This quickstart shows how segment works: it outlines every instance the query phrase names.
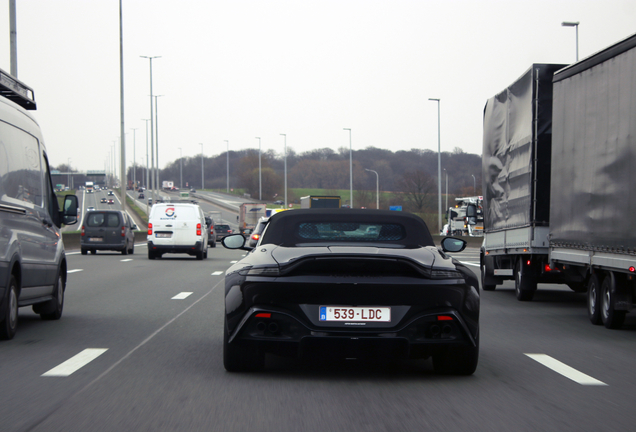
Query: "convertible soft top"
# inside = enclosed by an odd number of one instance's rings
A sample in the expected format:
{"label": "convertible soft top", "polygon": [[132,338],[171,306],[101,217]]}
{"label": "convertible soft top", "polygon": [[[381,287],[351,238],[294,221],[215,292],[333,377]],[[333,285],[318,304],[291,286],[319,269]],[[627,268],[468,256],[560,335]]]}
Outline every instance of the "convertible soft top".
{"label": "convertible soft top", "polygon": [[[435,246],[432,237],[424,221],[417,215],[393,211],[364,209],[296,209],[278,213],[270,218],[268,227],[264,234],[261,244],[273,244],[291,247],[299,244],[324,242],[343,243],[353,242],[376,243],[380,242],[401,245],[402,247],[413,248],[425,246]],[[378,227],[377,232],[367,229],[371,226]]]}

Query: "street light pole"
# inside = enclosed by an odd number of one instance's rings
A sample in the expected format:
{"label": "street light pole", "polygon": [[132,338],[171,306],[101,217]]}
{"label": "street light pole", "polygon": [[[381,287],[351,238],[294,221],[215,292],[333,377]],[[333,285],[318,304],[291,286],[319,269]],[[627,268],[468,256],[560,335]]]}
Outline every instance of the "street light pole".
{"label": "street light pole", "polygon": [[441,203],[441,139],[440,134],[441,136],[440,125],[440,98],[429,98],[430,101],[436,101],[438,108],[438,232],[441,232],[442,228]]}
{"label": "street light pole", "polygon": [[156,158],[156,164],[157,168],[156,173],[156,181],[157,189],[160,189],[159,182],[160,173],[159,162],[159,149],[158,126],[158,98],[164,95],[155,95],[155,136]]}
{"label": "street light pole", "polygon": [[226,141],[227,146],[226,159],[226,163],[227,181],[227,189],[226,193],[230,194],[229,193],[229,140],[224,140],[225,143]]}
{"label": "street light pole", "polygon": [[347,130],[349,131],[350,143],[350,200],[349,204],[350,208],[353,208],[353,201],[352,180],[352,146],[351,129],[349,128],[343,128],[343,130]]}
{"label": "street light pole", "polygon": [[71,177],[70,170],[71,172],[70,165],[71,158],[68,158],[67,161],[67,185],[69,188],[70,190],[71,186]]}
{"label": "street light pole", "polygon": [[204,162],[203,147],[203,143],[199,143],[200,146],[201,144],[201,162],[202,164],[201,168],[202,172],[202,186],[201,188],[203,191],[204,187]]}
{"label": "street light pole", "polygon": [[151,148],[151,168],[150,172],[151,176],[150,182],[152,183],[147,185],[147,189],[149,186],[151,189],[152,202],[155,202],[155,189],[156,187],[155,182],[154,165],[155,161],[154,152],[154,126],[153,103],[153,98],[152,75],[152,60],[155,58],[162,58],[159,56],[140,56],[141,58],[145,58],[149,59],[150,71],[150,114]]}
{"label": "street light pole", "polygon": [[281,134],[279,135],[284,136],[284,192],[285,204],[285,208],[288,208],[287,193],[287,164],[286,157],[287,159],[286,144],[286,134]]}
{"label": "street light pole", "polygon": [[578,63],[579,57],[579,52],[578,33],[578,27],[580,23],[581,22],[562,22],[562,26],[567,27],[575,27],[576,31],[576,60]]}
{"label": "street light pole", "polygon": [[133,191],[137,189],[134,188],[137,186],[136,179],[136,130],[139,128],[132,128],[133,132],[133,186]]}
{"label": "street light pole", "polygon": [[376,174],[376,209],[379,209],[379,175],[376,171],[368,169],[365,168],[365,172],[366,171],[372,172]]}
{"label": "street light pole", "polygon": [[182,148],[178,148],[180,151],[180,189],[182,189],[183,188],[182,183]]}
{"label": "street light pole", "polygon": [[445,191],[446,189],[445,198],[445,207],[444,209],[446,214],[448,211],[448,172],[445,168],[444,171],[446,175],[446,186]]}
{"label": "street light pole", "polygon": [[263,200],[262,199],[262,182],[261,163],[261,140],[260,136],[255,138],[259,140],[259,201]]}

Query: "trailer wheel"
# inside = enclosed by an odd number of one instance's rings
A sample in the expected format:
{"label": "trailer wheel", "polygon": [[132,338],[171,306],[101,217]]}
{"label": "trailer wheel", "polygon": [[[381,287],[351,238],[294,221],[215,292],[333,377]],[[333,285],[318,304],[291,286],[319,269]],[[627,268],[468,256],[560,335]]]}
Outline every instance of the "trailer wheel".
{"label": "trailer wheel", "polygon": [[588,316],[592,324],[597,325],[602,324],[601,311],[601,288],[597,274],[593,274],[590,278],[587,289],[587,296]]}
{"label": "trailer wheel", "polygon": [[[487,259],[482,252],[480,259],[481,281],[482,285],[482,289],[486,291],[494,291],[496,288],[496,283],[492,283],[491,279],[492,275],[492,265],[488,266]],[[492,264],[492,259],[490,261]]]}
{"label": "trailer wheel", "polygon": [[536,278],[530,266],[524,263],[523,257],[519,257],[515,270],[515,288],[516,296],[519,301],[531,301],[537,288],[537,283]]}
{"label": "trailer wheel", "polygon": [[615,280],[612,274],[610,272],[604,279],[601,288],[601,315],[602,321],[606,328],[611,329],[615,329],[620,328],[623,324],[625,319],[626,311],[620,311],[615,309]]}

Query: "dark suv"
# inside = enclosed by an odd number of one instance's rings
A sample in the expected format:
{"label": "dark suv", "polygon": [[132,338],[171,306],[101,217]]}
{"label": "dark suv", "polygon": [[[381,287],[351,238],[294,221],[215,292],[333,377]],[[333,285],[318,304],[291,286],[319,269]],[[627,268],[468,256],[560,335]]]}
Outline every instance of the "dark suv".
{"label": "dark suv", "polygon": [[217,224],[216,226],[215,224],[216,241],[218,242],[222,240],[225,237],[233,233],[229,225],[225,224]]}
{"label": "dark suv", "polygon": [[109,250],[120,251],[123,255],[134,254],[134,231],[137,227],[129,216],[121,211],[110,210],[108,211],[95,211],[87,212],[84,219],[84,224],[81,228],[81,253],[85,255],[90,251],[93,255],[98,250]]}

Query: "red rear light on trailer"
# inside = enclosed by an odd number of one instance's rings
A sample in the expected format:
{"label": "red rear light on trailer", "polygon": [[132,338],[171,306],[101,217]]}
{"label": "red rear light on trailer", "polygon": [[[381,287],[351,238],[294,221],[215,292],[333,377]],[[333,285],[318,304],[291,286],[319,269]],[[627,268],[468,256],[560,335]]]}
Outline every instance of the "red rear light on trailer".
{"label": "red rear light on trailer", "polygon": [[544,267],[544,271],[546,272],[550,272],[551,270],[549,263],[548,265],[547,263]]}
{"label": "red rear light on trailer", "polygon": [[153,229],[152,223],[148,223],[148,235],[152,235],[153,234],[153,230],[152,227]]}
{"label": "red rear light on trailer", "polygon": [[531,260],[527,260],[527,264],[528,266],[531,265]]}
{"label": "red rear light on trailer", "polygon": [[201,235],[201,225],[202,227],[201,223],[198,223],[196,227],[196,235],[199,236]]}

